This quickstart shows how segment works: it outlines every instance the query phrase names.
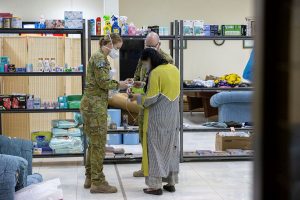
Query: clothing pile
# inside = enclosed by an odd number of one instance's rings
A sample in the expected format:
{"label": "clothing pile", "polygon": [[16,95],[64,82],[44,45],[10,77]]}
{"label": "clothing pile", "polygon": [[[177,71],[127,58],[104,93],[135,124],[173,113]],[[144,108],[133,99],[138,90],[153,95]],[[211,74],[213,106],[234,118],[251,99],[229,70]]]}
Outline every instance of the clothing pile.
{"label": "clothing pile", "polygon": [[187,88],[211,88],[215,86],[215,84],[213,80],[209,80],[205,81],[200,79],[195,79],[191,81],[185,81],[184,83],[184,87]]}
{"label": "clothing pile", "polygon": [[237,87],[240,83],[241,85],[241,77],[239,75],[235,74],[227,74],[229,75],[225,75],[214,81],[214,82],[217,88],[218,87],[222,87],[220,88],[229,87]]}
{"label": "clothing pile", "polygon": [[59,153],[63,154],[68,153],[82,153],[83,151],[83,145],[82,132],[81,128],[78,128],[78,123],[73,120],[53,120],[52,123],[52,133],[53,137],[50,142],[50,146],[52,150],[53,149],[55,153]]}

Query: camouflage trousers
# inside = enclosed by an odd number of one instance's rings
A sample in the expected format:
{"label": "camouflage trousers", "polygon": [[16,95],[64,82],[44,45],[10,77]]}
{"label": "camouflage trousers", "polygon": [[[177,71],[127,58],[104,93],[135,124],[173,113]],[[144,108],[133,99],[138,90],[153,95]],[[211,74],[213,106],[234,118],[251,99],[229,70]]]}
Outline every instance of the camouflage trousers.
{"label": "camouflage trousers", "polygon": [[[87,178],[90,178],[93,185],[100,185],[105,183],[105,176],[103,172],[103,163],[105,156],[105,147],[107,139],[107,105],[103,105],[103,101],[102,103],[89,100],[85,97],[84,97],[81,104],[81,112],[84,124],[84,132],[88,139],[88,149],[86,163],[85,167],[87,172],[85,174]],[[92,104],[94,105],[87,106],[87,104]],[[84,101],[90,101],[88,102],[82,102]]]}

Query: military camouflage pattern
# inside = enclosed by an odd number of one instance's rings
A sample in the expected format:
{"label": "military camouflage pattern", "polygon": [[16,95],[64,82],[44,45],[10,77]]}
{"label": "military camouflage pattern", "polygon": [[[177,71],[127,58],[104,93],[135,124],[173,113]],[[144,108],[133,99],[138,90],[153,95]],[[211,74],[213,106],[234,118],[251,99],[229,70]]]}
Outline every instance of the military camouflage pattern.
{"label": "military camouflage pattern", "polygon": [[[134,76],[134,81],[141,81],[146,82],[147,78],[147,72],[145,68],[145,66],[144,68],[140,59],[138,62],[138,63]],[[144,116],[143,109],[140,109],[138,117],[139,131],[139,133],[141,144],[143,140],[143,122]],[[173,64],[173,60],[171,56],[162,50],[160,49],[159,51],[163,57],[167,60],[169,64]]]}
{"label": "military camouflage pattern", "polygon": [[[138,63],[134,76],[134,81],[141,81],[145,82],[147,78],[147,72],[145,66],[144,68],[140,59],[138,62]],[[171,56],[163,51],[163,50],[160,49],[159,51],[163,57],[167,60],[169,64],[173,64],[173,60]]]}
{"label": "military camouflage pattern", "polygon": [[90,58],[87,70],[87,81],[86,86],[83,97],[81,101],[81,105],[80,109],[82,116],[84,124],[84,132],[89,139],[87,160],[86,163],[86,177],[91,179],[92,185],[98,186],[105,183],[105,177],[103,171],[103,161],[105,157],[105,147],[107,135],[107,117],[108,95],[108,91],[111,89],[118,89],[119,85],[117,81],[110,79],[110,72],[111,68],[106,56],[99,50]]}

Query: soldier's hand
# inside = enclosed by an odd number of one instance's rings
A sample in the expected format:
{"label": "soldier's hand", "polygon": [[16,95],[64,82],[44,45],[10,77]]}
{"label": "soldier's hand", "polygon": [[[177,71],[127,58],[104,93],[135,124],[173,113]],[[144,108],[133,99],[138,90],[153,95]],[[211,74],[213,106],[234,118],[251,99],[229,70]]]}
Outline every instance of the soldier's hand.
{"label": "soldier's hand", "polygon": [[119,84],[119,89],[122,90],[126,90],[128,87],[127,83],[124,81],[120,81]]}

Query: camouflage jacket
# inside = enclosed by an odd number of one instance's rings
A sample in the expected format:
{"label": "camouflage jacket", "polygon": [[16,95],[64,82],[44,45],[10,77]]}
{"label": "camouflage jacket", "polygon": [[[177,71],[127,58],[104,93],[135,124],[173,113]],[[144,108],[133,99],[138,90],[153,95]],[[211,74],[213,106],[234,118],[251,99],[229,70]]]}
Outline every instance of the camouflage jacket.
{"label": "camouflage jacket", "polygon": [[87,71],[86,79],[85,96],[97,96],[105,98],[109,97],[108,96],[108,91],[111,90],[118,89],[119,85],[118,81],[112,80],[112,79],[111,75],[110,77],[110,71],[111,69],[110,64],[107,58],[107,56],[105,56],[101,50],[99,50],[94,54],[92,55],[89,61]]}
{"label": "camouflage jacket", "polygon": [[[138,63],[134,76],[134,81],[141,81],[145,82],[147,78],[147,72],[140,59],[138,62]],[[169,64],[173,64],[173,60],[171,56],[163,51],[163,50],[160,49],[159,51],[163,57],[167,60]]]}

